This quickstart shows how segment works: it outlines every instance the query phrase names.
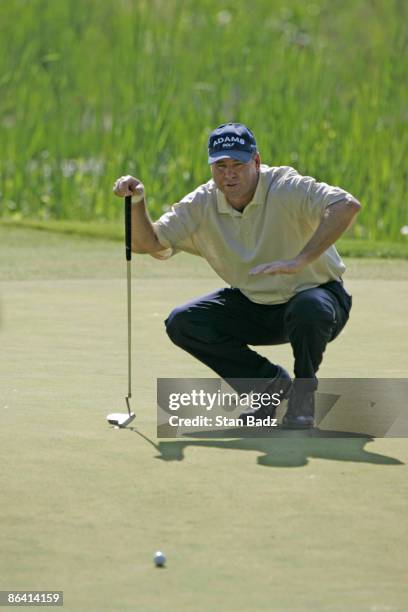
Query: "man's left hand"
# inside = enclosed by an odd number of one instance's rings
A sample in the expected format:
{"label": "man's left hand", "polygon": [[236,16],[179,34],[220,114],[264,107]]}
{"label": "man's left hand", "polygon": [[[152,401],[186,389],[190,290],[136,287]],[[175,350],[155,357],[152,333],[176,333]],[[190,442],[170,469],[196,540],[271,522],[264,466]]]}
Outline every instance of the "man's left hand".
{"label": "man's left hand", "polygon": [[263,274],[276,275],[281,274],[292,275],[302,271],[306,264],[302,262],[296,258],[289,260],[281,260],[259,265],[251,269],[249,273],[251,275],[258,275]]}

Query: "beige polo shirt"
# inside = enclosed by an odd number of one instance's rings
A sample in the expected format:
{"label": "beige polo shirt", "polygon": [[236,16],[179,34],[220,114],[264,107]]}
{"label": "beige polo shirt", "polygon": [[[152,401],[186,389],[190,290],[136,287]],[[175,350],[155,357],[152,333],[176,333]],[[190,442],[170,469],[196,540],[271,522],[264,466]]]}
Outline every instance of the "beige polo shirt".
{"label": "beige polo shirt", "polygon": [[319,224],[325,208],[338,201],[352,198],[350,194],[343,190],[301,175],[294,169],[288,166],[272,167],[261,165],[257,188],[251,201],[241,213],[230,206],[222,193],[212,180],[200,186],[177,203],[153,225],[159,241],[166,250],[155,255],[163,260],[182,250],[203,257],[221,278],[229,285],[240,289],[251,301],[262,304],[277,304],[286,302],[299,291],[314,287],[331,280],[341,280],[345,267],[335,247],[331,246],[317,259],[308,265],[300,273],[293,275],[264,275],[250,276],[249,271],[257,265],[295,257],[309,240]]}

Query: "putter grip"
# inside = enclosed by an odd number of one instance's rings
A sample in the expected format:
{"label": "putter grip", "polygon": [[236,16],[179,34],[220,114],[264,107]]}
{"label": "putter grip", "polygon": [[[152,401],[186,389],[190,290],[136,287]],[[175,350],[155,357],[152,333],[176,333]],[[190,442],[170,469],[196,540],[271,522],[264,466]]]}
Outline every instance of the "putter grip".
{"label": "putter grip", "polygon": [[131,207],[132,209],[131,200],[131,196],[126,196],[125,199],[125,236],[126,256],[126,260],[129,261],[131,260]]}

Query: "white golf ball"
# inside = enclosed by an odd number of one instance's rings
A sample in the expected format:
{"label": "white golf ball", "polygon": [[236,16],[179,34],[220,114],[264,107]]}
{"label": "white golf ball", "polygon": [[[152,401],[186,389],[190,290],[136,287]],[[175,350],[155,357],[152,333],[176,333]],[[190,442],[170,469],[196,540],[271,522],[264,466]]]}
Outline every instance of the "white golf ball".
{"label": "white golf ball", "polygon": [[160,551],[157,551],[154,555],[153,559],[156,566],[158,567],[162,567],[165,565],[166,561],[166,557],[164,553]]}

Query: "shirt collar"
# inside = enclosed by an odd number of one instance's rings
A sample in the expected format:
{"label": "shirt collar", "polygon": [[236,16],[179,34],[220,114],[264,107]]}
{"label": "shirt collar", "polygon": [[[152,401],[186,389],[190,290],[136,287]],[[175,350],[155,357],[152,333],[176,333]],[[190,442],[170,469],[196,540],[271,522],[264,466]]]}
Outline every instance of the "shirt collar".
{"label": "shirt collar", "polygon": [[[263,204],[265,200],[266,193],[263,178],[262,172],[260,170],[259,175],[258,183],[253,197],[247,205],[244,210]],[[217,188],[216,192],[217,196],[217,209],[219,213],[224,214],[229,214],[233,216],[241,216],[242,213],[234,209],[227,201],[224,194]]]}

